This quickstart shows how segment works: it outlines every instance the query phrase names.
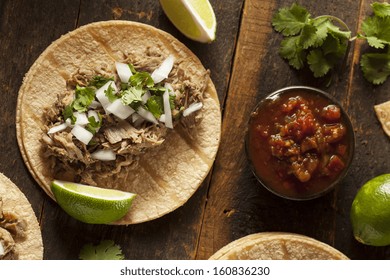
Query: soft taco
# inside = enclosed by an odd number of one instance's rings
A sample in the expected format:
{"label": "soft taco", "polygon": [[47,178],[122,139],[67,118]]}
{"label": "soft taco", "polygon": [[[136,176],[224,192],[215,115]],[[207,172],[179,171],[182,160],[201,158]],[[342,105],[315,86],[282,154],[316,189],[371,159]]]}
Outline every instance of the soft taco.
{"label": "soft taco", "polygon": [[24,195],[15,184],[10,181],[7,177],[0,173],[0,260],[38,260],[43,258],[43,248],[41,232],[36,216],[29,202]]}
{"label": "soft taco", "polygon": [[196,56],[180,42],[167,33],[147,25],[128,21],[109,21],[93,23],[79,28],[63,36],[48,47],[35,62],[26,75],[19,92],[17,107],[17,134],[19,147],[26,164],[32,175],[49,196],[54,198],[49,186],[52,180],[57,179],[122,190],[138,194],[130,210],[117,224],[133,224],[151,220],[170,212],[184,204],[197,189],[206,177],[214,161],[219,144],[221,124],[221,116],[217,93],[207,71]]}
{"label": "soft taco", "polygon": [[329,245],[303,235],[289,233],[275,232],[264,232],[249,235],[241,238],[230,243],[223,247],[209,258],[213,260],[347,260],[348,258],[343,254]]}

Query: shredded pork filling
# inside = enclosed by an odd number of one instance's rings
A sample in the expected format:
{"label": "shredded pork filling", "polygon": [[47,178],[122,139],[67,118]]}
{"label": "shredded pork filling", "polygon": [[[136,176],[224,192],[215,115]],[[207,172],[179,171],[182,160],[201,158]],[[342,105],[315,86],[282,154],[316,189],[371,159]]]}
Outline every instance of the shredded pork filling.
{"label": "shredded pork filling", "polygon": [[3,211],[3,204],[1,196],[0,199],[0,260],[3,259],[10,260],[18,258],[18,254],[15,250],[15,246],[16,242],[24,240],[26,238],[25,234],[25,230],[27,226],[25,222],[21,220],[14,214],[9,212]]}
{"label": "shredded pork filling", "polygon": [[[95,110],[102,115],[102,125],[89,144],[85,145],[73,136],[70,127],[65,130],[50,135],[45,134],[42,139],[45,145],[44,153],[46,158],[51,161],[51,165],[54,169],[55,174],[73,174],[73,180],[88,184],[94,184],[96,177],[120,176],[120,172],[123,167],[136,168],[139,155],[154,147],[162,144],[170,130],[161,121],[156,124],[148,121],[138,122],[132,122],[127,119],[122,120],[112,115],[107,115],[101,106]],[[174,93],[174,106],[172,110],[173,126],[181,125],[187,129],[191,129],[202,118],[202,112],[198,111],[186,117],[180,117],[183,109],[188,108],[190,104],[203,101],[203,95],[210,75],[207,70],[194,76],[188,74],[180,65],[180,61],[175,63],[168,77],[164,81],[172,86]],[[117,87],[121,87],[117,74],[113,74],[105,64],[92,71],[87,69],[79,69],[67,82],[67,90],[59,95],[55,106],[46,109],[46,131],[64,121],[62,115],[65,107],[73,101],[73,93],[76,86],[85,86],[94,76],[99,75],[109,77],[114,75]],[[150,73],[163,61],[163,57],[152,50],[148,50],[146,56],[135,53],[129,54],[124,63],[132,63],[138,71],[146,71]],[[116,155],[116,160],[106,161],[95,159],[90,155],[99,150],[112,150]]]}

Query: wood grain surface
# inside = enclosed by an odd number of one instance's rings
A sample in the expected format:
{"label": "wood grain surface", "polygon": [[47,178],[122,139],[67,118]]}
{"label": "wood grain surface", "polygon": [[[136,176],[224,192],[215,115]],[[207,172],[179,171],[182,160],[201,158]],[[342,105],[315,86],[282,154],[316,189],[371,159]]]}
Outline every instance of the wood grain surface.
{"label": "wood grain surface", "polygon": [[[39,0],[1,0],[0,5],[0,129],[2,140],[0,144],[0,170],[21,188],[31,203],[39,219],[45,248],[44,259],[77,259],[82,246],[87,243],[97,243],[102,240],[109,239],[120,245],[127,259],[207,259],[216,251],[230,242],[251,233],[270,231],[280,231],[304,234],[331,245],[352,259],[390,259],[390,247],[373,247],[361,245],[353,238],[349,216],[352,200],[363,183],[375,176],[390,172],[390,141],[381,129],[373,110],[373,105],[390,99],[390,81],[380,86],[373,86],[364,80],[358,64],[361,53],[367,49],[367,45],[357,42],[352,44],[346,68],[333,81],[330,87],[326,87],[324,81],[312,79],[305,71],[295,71],[277,54],[281,36],[272,30],[270,21],[277,10],[296,2],[306,7],[313,16],[331,14],[345,20],[354,35],[359,30],[362,19],[370,13],[370,0],[326,0],[322,1],[264,0],[211,0],[218,21],[216,41],[210,44],[201,44],[185,38],[168,20],[157,1],[109,0],[84,1],[80,0],[61,1]],[[144,224],[125,226],[88,225],[77,221],[67,215],[38,187],[25,166],[16,143],[15,118],[16,99],[24,75],[42,51],[54,40],[79,26],[92,22],[112,19],[131,20],[149,24],[168,32],[188,46],[211,72],[211,77],[217,89],[223,115],[221,144],[213,170],[198,191],[184,206],[161,218]],[[354,161],[347,176],[334,191],[318,199],[302,202],[290,201],[277,197],[266,190],[256,181],[249,168],[244,151],[244,137],[250,112],[260,99],[275,90],[289,85],[312,85],[327,91],[341,102],[352,119],[356,136],[356,149]]]}

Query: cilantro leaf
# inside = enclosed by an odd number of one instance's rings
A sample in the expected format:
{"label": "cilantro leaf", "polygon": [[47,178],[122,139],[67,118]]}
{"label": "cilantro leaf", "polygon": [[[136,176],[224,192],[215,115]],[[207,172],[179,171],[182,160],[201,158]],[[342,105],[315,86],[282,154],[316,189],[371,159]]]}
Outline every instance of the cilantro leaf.
{"label": "cilantro leaf", "polygon": [[154,82],[150,74],[146,72],[138,72],[136,73],[130,77],[130,85],[134,87],[140,87],[138,86],[147,87],[152,87],[154,86]]}
{"label": "cilantro leaf", "polygon": [[321,47],[314,49],[308,54],[307,59],[309,67],[312,71],[315,77],[322,77],[326,75],[344,56],[346,51],[347,46],[344,41],[340,41],[338,37],[331,33],[329,33],[327,37],[324,41]]}
{"label": "cilantro leaf", "polygon": [[371,4],[371,6],[373,10],[375,15],[381,17],[390,16],[390,4],[385,2],[383,3],[381,3],[375,2]]}
{"label": "cilantro leaf", "polygon": [[318,17],[320,18],[313,19],[312,23],[316,28],[316,41],[313,46],[316,47],[320,46],[323,43],[326,38],[328,34],[328,27],[330,22],[328,18],[326,17]]}
{"label": "cilantro leaf", "polygon": [[344,40],[340,40],[340,38],[336,35],[338,34],[330,33],[329,34],[321,47],[324,53],[328,58],[329,60],[333,60],[334,65],[335,64],[341,59],[345,56],[347,50],[348,44],[348,42]]}
{"label": "cilantro leaf", "polygon": [[338,26],[334,25],[330,19],[334,19],[332,17],[326,16],[321,16],[313,20],[313,24],[317,29],[316,35],[317,37],[317,42],[313,46],[318,47],[322,45],[330,33],[341,41],[345,41],[349,40],[351,36],[351,32],[349,31],[342,31]]}
{"label": "cilantro leaf", "polygon": [[369,37],[365,37],[367,41],[368,44],[372,47],[379,49],[384,49],[385,46],[387,42],[378,38],[374,36],[367,36]]}
{"label": "cilantro leaf", "polygon": [[158,84],[151,87],[147,89],[152,92],[152,94],[160,95],[164,94],[164,93],[166,90],[167,89],[163,86]]}
{"label": "cilantro leaf", "polygon": [[99,244],[95,246],[90,243],[83,246],[79,254],[79,258],[82,260],[122,260],[124,259],[124,255],[119,245],[117,245],[111,240],[103,240]]}
{"label": "cilantro leaf", "polygon": [[307,60],[310,68],[314,74],[314,77],[319,78],[317,77],[322,77],[328,73],[329,71],[333,66],[327,59],[321,49],[315,49],[310,51],[307,57]]}
{"label": "cilantro leaf", "polygon": [[71,121],[71,124],[75,124],[76,120],[76,118],[73,114],[73,103],[70,103],[72,104],[66,106],[63,111],[63,116],[64,120],[67,120],[69,117]]}
{"label": "cilantro leaf", "polygon": [[137,73],[136,69],[134,68],[133,64],[129,63],[128,65],[130,69],[130,70],[133,75]]}
{"label": "cilantro leaf", "polygon": [[330,34],[329,34],[326,39],[323,43],[321,47],[325,55],[339,52],[341,46],[340,42],[334,35]]}
{"label": "cilantro leaf", "polygon": [[175,98],[177,98],[173,95],[169,95],[169,99],[170,105],[171,110],[175,109]]}
{"label": "cilantro leaf", "polygon": [[131,87],[122,92],[122,96],[121,97],[123,104],[132,106],[133,107],[137,107],[141,104],[142,100],[142,95],[144,94],[144,90],[140,87]]}
{"label": "cilantro leaf", "polygon": [[298,70],[302,68],[303,68],[306,58],[306,54],[303,48],[303,47],[298,44],[299,40],[299,36],[295,36],[293,37],[289,37],[282,40],[281,45],[279,52],[281,56],[289,61],[289,64]]}
{"label": "cilantro leaf", "polygon": [[366,38],[369,45],[375,48],[383,49],[386,45],[390,44],[390,17],[386,17],[382,18],[377,16],[372,16],[374,17],[369,17],[364,20],[362,24],[362,31],[366,34],[362,37]]}
{"label": "cilantro leaf", "polygon": [[112,77],[106,78],[108,77],[98,76],[94,76],[90,82],[89,81],[89,86],[92,86],[98,88],[102,87],[105,84],[109,81],[114,81],[114,78]]}
{"label": "cilantro leaf", "polygon": [[363,72],[365,78],[370,82],[376,85],[384,83],[390,74],[390,54],[386,53],[367,53],[362,55],[360,62],[361,68]]}
{"label": "cilantro leaf", "polygon": [[312,46],[317,42],[317,36],[316,31],[317,33],[317,29],[314,25],[308,24],[303,27],[300,35],[300,39],[299,43],[302,45],[303,49],[307,49]]}
{"label": "cilantro leaf", "polygon": [[340,39],[341,40],[345,41],[351,38],[351,32],[349,31],[344,31],[340,30],[340,28],[332,23],[333,22],[328,22],[327,24],[328,32],[334,35]]}
{"label": "cilantro leaf", "polygon": [[149,98],[148,99],[146,105],[148,111],[152,113],[154,117],[158,119],[164,112],[163,98],[162,96],[154,95]]}
{"label": "cilantro leaf", "polygon": [[77,85],[76,87],[75,94],[75,98],[72,104],[73,104],[73,108],[79,112],[86,112],[89,106],[95,98],[95,92],[93,88],[89,87],[81,87]]}
{"label": "cilantro leaf", "polygon": [[106,96],[111,103],[115,101],[115,100],[119,98],[114,92],[114,88],[113,88],[110,83],[109,87],[104,91],[104,92]]}
{"label": "cilantro leaf", "polygon": [[96,134],[97,130],[101,127],[102,119],[101,115],[98,112],[99,120],[100,121],[96,121],[95,117],[92,116],[88,118],[89,123],[85,126],[85,129],[92,133],[93,135]]}
{"label": "cilantro leaf", "polygon": [[290,8],[281,8],[276,14],[272,20],[272,24],[277,32],[281,32],[285,36],[297,35],[302,29],[305,25],[309,19],[310,15],[307,10],[303,7],[299,5],[294,3]]}

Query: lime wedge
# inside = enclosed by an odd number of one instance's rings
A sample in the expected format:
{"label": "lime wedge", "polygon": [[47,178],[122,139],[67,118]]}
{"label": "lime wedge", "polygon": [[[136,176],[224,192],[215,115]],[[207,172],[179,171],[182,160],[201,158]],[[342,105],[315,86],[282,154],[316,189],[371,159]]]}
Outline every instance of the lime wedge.
{"label": "lime wedge", "polygon": [[191,39],[197,41],[204,43],[213,41],[215,39],[216,27],[216,18],[212,7],[208,0],[160,0],[161,5],[166,15],[175,26],[180,31],[186,36]]}
{"label": "lime wedge", "polygon": [[100,188],[76,183],[57,180],[54,180],[51,185],[51,189],[57,202],[65,212],[74,218],[83,222],[91,224],[107,224],[122,218],[128,211],[136,194],[125,192],[117,190]]}

